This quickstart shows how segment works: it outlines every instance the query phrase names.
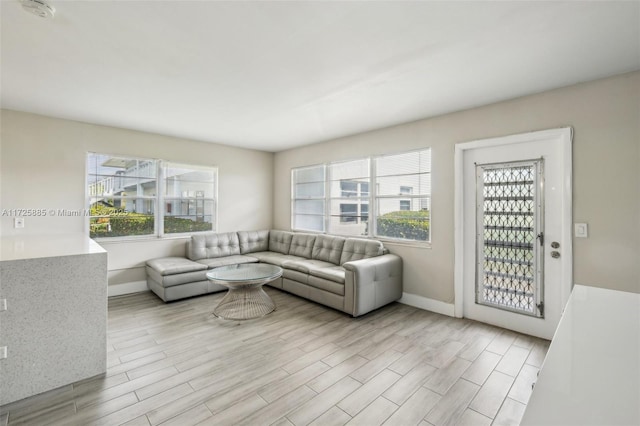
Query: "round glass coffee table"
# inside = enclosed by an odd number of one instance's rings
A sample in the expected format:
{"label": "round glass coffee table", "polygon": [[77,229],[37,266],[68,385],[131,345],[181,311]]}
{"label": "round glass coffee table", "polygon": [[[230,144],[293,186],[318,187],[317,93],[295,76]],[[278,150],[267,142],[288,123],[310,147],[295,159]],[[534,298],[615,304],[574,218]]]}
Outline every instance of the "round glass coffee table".
{"label": "round glass coffee table", "polygon": [[282,268],[274,265],[255,263],[218,267],[206,273],[207,279],[217,284],[221,284],[229,289],[227,293],[215,308],[213,312],[217,317],[229,320],[243,320],[261,317],[270,313],[275,310],[275,304],[262,288],[263,285],[282,276],[283,272]]}

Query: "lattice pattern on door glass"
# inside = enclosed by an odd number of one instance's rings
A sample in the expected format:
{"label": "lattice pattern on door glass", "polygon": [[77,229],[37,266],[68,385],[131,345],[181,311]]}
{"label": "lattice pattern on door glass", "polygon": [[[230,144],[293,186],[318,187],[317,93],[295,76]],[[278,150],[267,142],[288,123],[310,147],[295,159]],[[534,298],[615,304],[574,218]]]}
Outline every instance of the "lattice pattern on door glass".
{"label": "lattice pattern on door glass", "polygon": [[531,161],[524,163],[497,164],[477,166],[478,206],[478,263],[476,302],[483,304],[536,316],[540,314],[538,306],[541,296],[539,289],[541,278],[538,267],[538,249],[537,238],[540,219],[540,204],[538,186],[539,161]]}

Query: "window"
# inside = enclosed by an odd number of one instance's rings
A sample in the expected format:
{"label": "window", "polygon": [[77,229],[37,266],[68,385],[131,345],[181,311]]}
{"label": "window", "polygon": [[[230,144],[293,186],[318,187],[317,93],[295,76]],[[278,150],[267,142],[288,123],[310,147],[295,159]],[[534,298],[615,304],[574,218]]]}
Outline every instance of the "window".
{"label": "window", "polygon": [[324,232],[325,226],[324,220],[325,210],[325,166],[321,165],[296,169],[292,171],[292,229],[302,230]]}
{"label": "window", "polygon": [[341,191],[341,195],[342,197],[346,197],[357,196],[358,192],[358,182],[355,181],[343,180],[340,183]]}
{"label": "window", "polygon": [[168,163],[163,167],[165,183],[164,200],[165,209],[163,221],[165,234],[205,231],[216,229],[215,218],[215,202],[216,170],[211,168]]}
{"label": "window", "polygon": [[340,223],[357,223],[358,209],[358,204],[340,204]]}
{"label": "window", "polygon": [[367,220],[362,217],[363,205],[368,210],[369,198],[370,162],[368,158],[359,160],[328,164],[329,206],[330,211],[327,231],[334,234],[359,236],[366,235],[367,229]]}
{"label": "window", "polygon": [[[411,209],[411,200],[400,200],[400,205],[399,210],[402,211],[410,211]],[[400,186],[400,195],[409,195],[413,193],[413,188],[409,186]]]}
{"label": "window", "polygon": [[209,167],[180,165],[153,159],[140,159],[92,153],[87,154],[87,190],[89,213],[89,237],[96,238],[148,236],[216,230],[215,208],[217,185],[217,169]]}
{"label": "window", "polygon": [[400,194],[403,195],[409,195],[413,193],[413,188],[409,186],[400,186]]}
{"label": "window", "polygon": [[430,241],[431,179],[431,151],[425,150],[385,156],[375,158],[375,163],[377,191],[375,195],[376,217],[376,224],[375,235],[382,237],[422,241]]}
{"label": "window", "polygon": [[340,180],[341,196],[344,197],[352,197],[356,196],[358,197],[369,196],[369,186],[368,182],[362,182],[346,180]]}
{"label": "window", "polygon": [[149,235],[154,235],[156,228],[155,208],[157,203],[157,160],[125,158],[99,154],[88,154],[87,177],[90,214],[89,224],[91,237],[103,237]]}
{"label": "window", "polygon": [[[430,241],[431,175],[431,157],[429,149],[405,153],[292,169],[292,229],[322,232],[343,235],[373,236],[399,240]],[[375,193],[370,193],[370,188],[375,188]]]}

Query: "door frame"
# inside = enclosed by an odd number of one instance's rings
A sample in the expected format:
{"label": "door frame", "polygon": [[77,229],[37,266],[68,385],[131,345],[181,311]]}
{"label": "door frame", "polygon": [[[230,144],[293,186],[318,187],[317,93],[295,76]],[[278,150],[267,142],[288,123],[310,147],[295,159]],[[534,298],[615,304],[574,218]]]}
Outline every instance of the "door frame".
{"label": "door frame", "polygon": [[561,206],[561,214],[562,232],[560,243],[563,248],[560,260],[562,269],[560,290],[562,311],[567,302],[573,286],[572,213],[572,149],[573,129],[568,127],[505,136],[460,143],[455,144],[454,169],[455,177],[454,194],[454,317],[464,317],[464,267],[465,263],[464,252],[464,211],[465,207],[463,181],[465,151],[473,149],[540,141],[556,140],[561,146],[561,162],[563,166],[562,180],[563,188],[563,194]]}

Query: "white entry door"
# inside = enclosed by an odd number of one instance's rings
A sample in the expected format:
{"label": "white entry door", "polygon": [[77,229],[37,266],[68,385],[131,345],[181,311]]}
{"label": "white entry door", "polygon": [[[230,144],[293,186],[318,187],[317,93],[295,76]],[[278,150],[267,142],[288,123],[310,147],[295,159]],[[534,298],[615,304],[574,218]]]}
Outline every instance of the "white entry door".
{"label": "white entry door", "polygon": [[540,337],[550,339],[555,331],[572,286],[571,209],[571,129],[566,128],[466,143],[456,145],[457,186],[456,207],[457,217],[456,264],[456,305],[457,315]]}

